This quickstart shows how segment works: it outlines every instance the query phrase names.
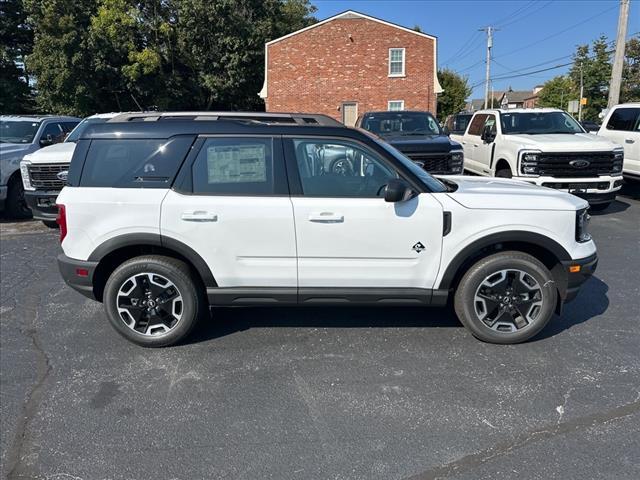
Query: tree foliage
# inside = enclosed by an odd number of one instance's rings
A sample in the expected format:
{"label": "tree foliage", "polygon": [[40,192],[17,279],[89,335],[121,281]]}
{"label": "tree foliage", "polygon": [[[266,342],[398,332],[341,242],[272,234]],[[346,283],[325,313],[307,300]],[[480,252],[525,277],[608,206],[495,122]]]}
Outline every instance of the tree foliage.
{"label": "tree foliage", "polygon": [[155,108],[168,110],[189,109],[261,109],[264,105],[257,95],[261,87],[264,75],[264,43],[311,24],[315,10],[307,0],[76,0],[23,0],[35,35],[33,51],[27,58],[27,65],[37,80],[37,103],[41,111],[84,115],[102,111],[119,111]]}
{"label": "tree foliage", "polygon": [[468,83],[468,78],[460,75],[448,69],[438,70],[438,79],[443,89],[442,93],[438,95],[437,106],[438,117],[443,119],[448,115],[458,113],[465,108],[467,96],[471,95],[472,90]]}
{"label": "tree foliage", "polygon": [[24,58],[31,50],[33,39],[31,30],[27,24],[26,12],[21,0],[0,0],[0,112],[28,112],[32,105],[31,91],[23,64]]}
{"label": "tree foliage", "polygon": [[560,75],[562,76],[557,76],[545,83],[542,89],[538,94],[538,105],[541,107],[552,107],[567,110],[568,102],[577,99],[579,94],[578,89],[572,79],[568,76]]}
{"label": "tree foliage", "polygon": [[623,72],[621,90],[621,103],[632,102],[640,102],[640,37],[637,36],[628,40],[625,49],[625,63],[623,68]]}

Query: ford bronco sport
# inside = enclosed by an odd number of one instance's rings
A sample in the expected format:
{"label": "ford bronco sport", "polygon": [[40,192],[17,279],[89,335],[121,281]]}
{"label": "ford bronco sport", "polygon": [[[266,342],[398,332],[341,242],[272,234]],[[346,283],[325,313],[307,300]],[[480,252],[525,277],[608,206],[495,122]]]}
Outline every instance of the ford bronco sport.
{"label": "ford bronco sport", "polygon": [[[58,197],[60,234],[63,252],[57,259],[62,276],[70,286],[89,297],[101,301],[114,328],[130,341],[146,346],[167,346],[182,340],[211,306],[306,304],[445,305],[451,296],[459,319],[477,338],[494,343],[520,343],[538,333],[597,267],[596,246],[587,231],[587,202],[575,196],[513,180],[455,176],[434,178],[394,148],[363,130],[344,127],[328,117],[299,114],[205,114],[127,114],[86,129],[76,145],[66,185]],[[350,158],[355,168],[335,172],[326,155]]]}

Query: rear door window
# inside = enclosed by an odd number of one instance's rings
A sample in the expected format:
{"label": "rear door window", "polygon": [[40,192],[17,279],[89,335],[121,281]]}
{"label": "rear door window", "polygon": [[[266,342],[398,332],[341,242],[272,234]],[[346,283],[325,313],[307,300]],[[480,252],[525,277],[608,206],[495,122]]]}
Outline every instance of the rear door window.
{"label": "rear door window", "polygon": [[86,187],[147,188],[169,188],[194,139],[194,136],[178,136],[168,139],[155,139],[95,140],[91,141],[81,175],[80,185]]}

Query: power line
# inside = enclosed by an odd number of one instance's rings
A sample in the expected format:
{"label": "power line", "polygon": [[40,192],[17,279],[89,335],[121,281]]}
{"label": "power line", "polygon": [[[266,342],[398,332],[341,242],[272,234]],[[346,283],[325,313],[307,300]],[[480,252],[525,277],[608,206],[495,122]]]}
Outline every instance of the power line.
{"label": "power line", "polygon": [[479,36],[479,32],[475,31],[469,38],[454,54],[447,58],[447,60],[443,62],[444,65],[448,64],[451,60],[455,58],[469,47],[470,47],[474,40]]}
{"label": "power line", "polygon": [[538,2],[540,0],[533,0],[522,6],[518,7],[517,9],[508,15],[502,18],[497,21],[493,22],[495,26],[499,26],[503,27],[502,22],[510,20]]}
{"label": "power line", "polygon": [[520,18],[515,18],[505,24],[501,25],[500,26],[501,29],[505,29],[507,27],[511,25],[519,22],[525,19],[529,18],[536,13],[544,9],[554,2],[552,1],[554,0],[549,0],[549,1],[538,8],[519,17]]}

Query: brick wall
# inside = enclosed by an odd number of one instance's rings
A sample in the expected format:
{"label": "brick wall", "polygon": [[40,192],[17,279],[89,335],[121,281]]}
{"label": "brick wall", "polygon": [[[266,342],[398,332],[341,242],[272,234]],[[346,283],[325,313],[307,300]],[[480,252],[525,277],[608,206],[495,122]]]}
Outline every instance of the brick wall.
{"label": "brick wall", "polygon": [[[268,48],[268,76],[266,110],[271,112],[284,111],[327,114],[341,121],[342,113],[340,109],[342,102],[357,102],[359,116],[366,111],[387,109],[387,102],[391,100],[404,100],[406,110],[426,110],[435,112],[433,40],[367,19],[343,19],[339,18],[272,44]],[[405,78],[388,77],[388,64],[389,48],[405,48]]]}

